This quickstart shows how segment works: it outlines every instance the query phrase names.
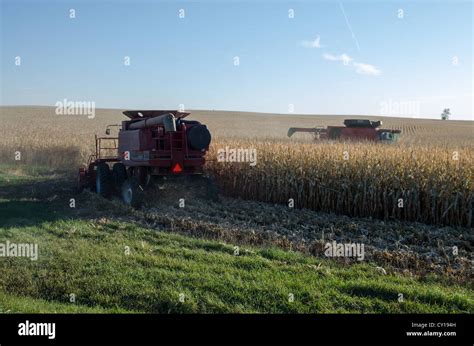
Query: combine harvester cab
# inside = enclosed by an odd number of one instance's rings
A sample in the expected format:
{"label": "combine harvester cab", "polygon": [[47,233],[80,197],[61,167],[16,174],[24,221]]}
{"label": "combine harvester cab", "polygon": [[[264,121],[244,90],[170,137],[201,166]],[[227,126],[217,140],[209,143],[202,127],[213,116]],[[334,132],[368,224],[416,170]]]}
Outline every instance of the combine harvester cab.
{"label": "combine harvester cab", "polygon": [[347,119],[343,122],[345,126],[329,126],[326,128],[321,127],[309,128],[290,128],[287,135],[290,137],[297,132],[304,132],[313,133],[315,140],[334,140],[357,141],[370,141],[392,143],[398,141],[401,130],[381,129],[378,128],[382,125],[382,121],[374,121],[363,119]]}
{"label": "combine harvester cab", "polygon": [[87,168],[79,169],[79,191],[87,187],[105,197],[109,197],[114,191],[120,194],[125,204],[138,208],[141,204],[145,189],[153,176],[203,176],[203,167],[205,163],[205,157],[211,141],[211,135],[206,126],[197,121],[188,121],[183,119],[191,113],[166,110],[151,110],[147,111],[127,111],[123,112],[130,120],[123,121],[121,125],[109,125],[105,134],[110,135],[110,126],[120,126],[118,137],[96,137],[96,153],[90,156]]}

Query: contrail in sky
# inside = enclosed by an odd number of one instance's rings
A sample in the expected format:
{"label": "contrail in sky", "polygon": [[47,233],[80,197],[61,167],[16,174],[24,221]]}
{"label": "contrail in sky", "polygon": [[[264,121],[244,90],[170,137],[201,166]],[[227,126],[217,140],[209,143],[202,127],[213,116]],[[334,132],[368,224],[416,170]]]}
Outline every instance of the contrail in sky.
{"label": "contrail in sky", "polygon": [[344,17],[349,30],[350,30],[351,33],[356,45],[359,52],[360,52],[360,48],[359,43],[354,33],[347,17],[342,2],[339,2],[340,7]]}

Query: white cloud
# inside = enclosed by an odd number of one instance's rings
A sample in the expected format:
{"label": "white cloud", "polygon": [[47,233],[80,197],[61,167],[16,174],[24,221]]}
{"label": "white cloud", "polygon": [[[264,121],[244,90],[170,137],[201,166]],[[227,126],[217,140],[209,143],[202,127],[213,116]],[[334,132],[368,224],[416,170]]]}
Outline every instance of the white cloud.
{"label": "white cloud", "polygon": [[323,58],[330,61],[341,61],[346,65],[348,65],[353,59],[345,53],[337,56],[331,54],[325,53],[324,55],[323,53]]}
{"label": "white cloud", "polygon": [[380,75],[381,71],[379,68],[373,65],[369,64],[356,62],[353,58],[344,53],[339,55],[333,55],[328,53],[324,53],[323,58],[329,61],[341,61],[345,66],[349,66],[353,68],[357,74],[362,74],[367,75],[376,76]]}
{"label": "white cloud", "polygon": [[302,41],[301,44],[303,47],[308,48],[321,48],[320,40],[320,36],[318,35],[314,40],[310,41]]}
{"label": "white cloud", "polygon": [[382,72],[376,66],[368,64],[354,62],[353,64],[356,69],[356,72],[360,74],[371,75],[376,76],[380,74]]}

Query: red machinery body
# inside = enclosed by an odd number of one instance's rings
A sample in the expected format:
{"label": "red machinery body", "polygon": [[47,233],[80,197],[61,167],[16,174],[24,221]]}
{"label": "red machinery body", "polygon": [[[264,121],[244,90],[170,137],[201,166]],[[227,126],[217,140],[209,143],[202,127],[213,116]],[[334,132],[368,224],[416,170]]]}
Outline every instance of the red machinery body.
{"label": "red machinery body", "polygon": [[205,163],[205,157],[211,141],[211,135],[206,126],[197,121],[188,121],[183,119],[191,113],[168,110],[149,110],[145,111],[128,111],[122,112],[130,119],[124,121],[119,125],[109,125],[105,134],[110,135],[109,126],[120,126],[118,137],[95,137],[95,143],[96,149],[95,154],[90,155],[87,166],[79,169],[79,190],[87,187],[106,197],[114,192],[120,192],[125,203],[134,206],[140,205],[143,190],[148,184],[153,176],[203,175],[203,167]]}
{"label": "red machinery body", "polygon": [[372,121],[364,119],[346,119],[344,122],[345,126],[329,126],[326,128],[321,127],[311,128],[290,128],[288,131],[288,137],[290,137],[297,132],[306,132],[313,133],[316,140],[341,140],[345,141],[349,140],[354,141],[365,141],[396,142],[399,138],[401,131],[399,130],[386,129],[378,128],[382,125],[382,121]]}
{"label": "red machinery body", "polygon": [[[204,146],[195,146],[188,142],[189,136],[193,129],[198,127],[204,131],[205,126],[196,121],[187,121],[183,119],[190,113],[183,113],[175,111],[129,111],[123,113],[131,118],[131,120],[123,121],[121,130],[118,137],[118,158],[126,167],[146,167],[150,175],[189,174],[202,174],[205,161],[205,155],[209,147],[209,143]],[[167,131],[164,124],[147,125],[145,121],[167,114],[172,114],[177,119],[176,124],[175,131]],[[143,126],[135,129],[129,129],[133,125],[141,122],[145,122]],[[142,114],[142,118],[137,114]]]}

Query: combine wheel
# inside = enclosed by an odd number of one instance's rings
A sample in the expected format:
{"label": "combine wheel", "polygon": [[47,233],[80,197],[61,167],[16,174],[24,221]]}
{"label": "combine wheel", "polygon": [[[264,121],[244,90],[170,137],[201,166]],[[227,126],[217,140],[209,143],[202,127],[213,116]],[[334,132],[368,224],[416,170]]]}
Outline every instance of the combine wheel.
{"label": "combine wheel", "polygon": [[142,187],[146,187],[150,184],[151,180],[151,176],[149,173],[148,169],[145,167],[137,167],[134,169],[134,173],[133,175],[138,177],[140,183]]}
{"label": "combine wheel", "polygon": [[142,205],[144,194],[144,187],[140,183],[138,177],[134,176],[125,180],[122,186],[122,196],[123,202],[127,205],[131,206],[134,208],[138,208]]}
{"label": "combine wheel", "polygon": [[102,162],[97,165],[96,180],[96,192],[103,197],[107,197],[110,196],[112,184],[111,177],[111,175],[109,167],[107,164]]}
{"label": "combine wheel", "polygon": [[127,174],[125,166],[121,163],[116,163],[113,165],[112,174],[112,178],[114,186],[119,192],[121,188],[123,183],[127,178]]}

